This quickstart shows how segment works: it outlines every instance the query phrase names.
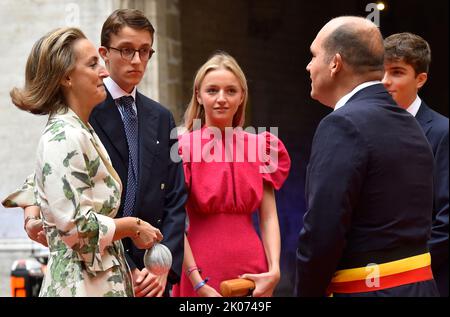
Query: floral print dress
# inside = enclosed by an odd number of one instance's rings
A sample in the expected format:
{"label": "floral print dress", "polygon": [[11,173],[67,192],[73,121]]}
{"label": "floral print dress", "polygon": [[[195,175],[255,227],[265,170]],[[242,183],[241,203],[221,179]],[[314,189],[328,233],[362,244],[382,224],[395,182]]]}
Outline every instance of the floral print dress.
{"label": "floral print dress", "polygon": [[47,269],[39,296],[134,296],[130,271],[125,259],[123,247],[121,241],[112,241],[115,230],[114,218],[119,207],[122,187],[119,177],[113,168],[106,150],[90,125],[83,123],[70,108],[67,112],[51,115],[38,145],[38,157],[34,174],[28,178],[22,188],[7,197],[2,203],[7,207],[25,207],[31,205],[40,206],[50,253]]}

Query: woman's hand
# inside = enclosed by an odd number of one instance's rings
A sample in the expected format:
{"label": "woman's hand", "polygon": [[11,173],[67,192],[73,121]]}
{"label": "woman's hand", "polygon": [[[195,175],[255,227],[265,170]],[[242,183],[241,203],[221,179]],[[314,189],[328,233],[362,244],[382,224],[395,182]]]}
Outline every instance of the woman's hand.
{"label": "woman's hand", "polygon": [[149,223],[139,219],[137,223],[135,236],[131,238],[136,247],[140,249],[149,249],[156,243],[162,241],[163,237],[159,229],[156,228],[149,224]]}
{"label": "woman's hand", "polygon": [[269,271],[269,272],[258,274],[244,274],[238,277],[248,279],[254,281],[256,286],[253,292],[252,297],[271,297],[275,288],[280,280],[280,274],[278,270],[273,272]]}
{"label": "woman's hand", "polygon": [[197,293],[199,297],[221,297],[223,296],[212,287],[206,284],[205,285],[198,289],[197,292]]}
{"label": "woman's hand", "polygon": [[27,234],[30,239],[39,243],[45,246],[46,247],[48,247],[48,245],[45,233],[43,229],[43,223],[41,219],[29,219],[26,224],[25,229],[25,230]]}

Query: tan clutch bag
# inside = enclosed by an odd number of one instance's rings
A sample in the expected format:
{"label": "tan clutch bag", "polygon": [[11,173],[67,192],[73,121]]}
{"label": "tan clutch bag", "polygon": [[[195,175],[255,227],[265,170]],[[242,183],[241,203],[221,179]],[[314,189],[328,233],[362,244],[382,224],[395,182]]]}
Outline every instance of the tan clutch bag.
{"label": "tan clutch bag", "polygon": [[222,281],[220,285],[220,291],[223,297],[240,297],[251,296],[253,291],[255,288],[255,284],[252,280],[237,278],[239,279],[234,279]]}

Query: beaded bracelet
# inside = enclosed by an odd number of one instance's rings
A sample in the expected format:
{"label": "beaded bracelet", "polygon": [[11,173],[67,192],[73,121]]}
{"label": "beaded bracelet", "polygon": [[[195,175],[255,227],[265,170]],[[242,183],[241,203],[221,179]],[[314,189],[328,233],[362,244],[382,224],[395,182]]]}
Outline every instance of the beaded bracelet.
{"label": "beaded bracelet", "polygon": [[193,289],[195,290],[193,291],[196,291],[202,287],[209,281],[209,277],[206,277],[205,279],[201,281],[197,284],[195,285]]}
{"label": "beaded bracelet", "polygon": [[201,269],[196,266],[191,266],[193,267],[189,267],[186,271],[186,275],[189,277],[193,271],[197,270],[199,273],[200,275],[202,271],[201,270]]}

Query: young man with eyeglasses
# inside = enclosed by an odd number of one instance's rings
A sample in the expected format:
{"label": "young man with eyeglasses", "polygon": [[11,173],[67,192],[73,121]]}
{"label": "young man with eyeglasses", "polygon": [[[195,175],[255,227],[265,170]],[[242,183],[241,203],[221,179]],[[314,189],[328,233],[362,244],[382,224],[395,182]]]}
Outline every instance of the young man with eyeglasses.
{"label": "young man with eyeglasses", "polygon": [[[175,140],[170,139],[170,132],[175,126],[173,116],[166,108],[137,91],[136,87],[143,78],[147,65],[154,52],[152,48],[154,37],[154,29],[150,22],[141,11],[132,9],[120,9],[113,12],[104,23],[101,32],[101,45],[99,52],[111,76],[103,80],[107,90],[107,99],[95,108],[90,117],[90,122],[107,150],[115,169],[118,173],[123,184],[120,210],[117,216],[132,215],[146,221],[160,229],[164,237],[161,243],[169,248],[173,257],[173,263],[167,279],[169,284],[178,283],[180,276],[183,257],[185,218],[184,206],[187,196],[184,183],[184,175],[181,163],[175,163],[170,158],[170,150]],[[132,271],[136,297],[161,296],[165,289],[168,296],[165,276],[156,276],[146,270],[143,262],[144,250],[137,249],[129,238],[123,241],[126,252],[127,261]]]}

